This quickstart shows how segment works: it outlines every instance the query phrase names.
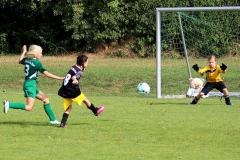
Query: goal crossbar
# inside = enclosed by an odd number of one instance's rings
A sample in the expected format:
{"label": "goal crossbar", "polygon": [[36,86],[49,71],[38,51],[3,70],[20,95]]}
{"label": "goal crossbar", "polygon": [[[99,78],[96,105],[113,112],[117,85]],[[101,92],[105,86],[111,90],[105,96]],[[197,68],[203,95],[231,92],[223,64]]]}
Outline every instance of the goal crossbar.
{"label": "goal crossbar", "polygon": [[184,11],[216,11],[223,10],[227,11],[228,10],[240,10],[240,6],[228,6],[224,7],[178,7],[170,8],[172,7],[166,8],[156,8],[156,11],[159,12],[169,12]]}

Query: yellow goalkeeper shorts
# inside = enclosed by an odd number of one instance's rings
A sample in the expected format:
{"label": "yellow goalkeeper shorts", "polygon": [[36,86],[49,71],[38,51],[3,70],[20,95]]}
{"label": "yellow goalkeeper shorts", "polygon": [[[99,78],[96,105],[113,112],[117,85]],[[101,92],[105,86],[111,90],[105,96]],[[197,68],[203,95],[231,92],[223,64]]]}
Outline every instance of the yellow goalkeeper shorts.
{"label": "yellow goalkeeper shorts", "polygon": [[86,98],[84,94],[82,92],[80,95],[75,98],[71,99],[72,98],[63,98],[63,103],[64,111],[66,111],[70,105],[74,102],[78,104],[79,105],[81,105],[85,98]]}

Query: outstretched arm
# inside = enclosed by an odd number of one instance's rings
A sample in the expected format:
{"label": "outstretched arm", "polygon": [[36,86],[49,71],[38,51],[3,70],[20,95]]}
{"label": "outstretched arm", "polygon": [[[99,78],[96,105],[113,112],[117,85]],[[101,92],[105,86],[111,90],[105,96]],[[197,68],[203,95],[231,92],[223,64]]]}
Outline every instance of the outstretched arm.
{"label": "outstretched arm", "polygon": [[208,67],[201,68],[196,64],[192,66],[193,69],[202,76],[203,76],[204,73],[208,72]]}
{"label": "outstretched arm", "polygon": [[192,66],[193,69],[197,72],[198,72],[200,68],[198,68],[200,67],[196,64]]}
{"label": "outstretched arm", "polygon": [[43,73],[46,77],[59,80],[63,80],[64,78],[65,77],[60,77],[53,74],[47,71],[44,71]]}
{"label": "outstretched arm", "polygon": [[27,49],[26,45],[23,45],[20,57],[19,58],[19,65],[23,59],[24,58],[27,51]]}

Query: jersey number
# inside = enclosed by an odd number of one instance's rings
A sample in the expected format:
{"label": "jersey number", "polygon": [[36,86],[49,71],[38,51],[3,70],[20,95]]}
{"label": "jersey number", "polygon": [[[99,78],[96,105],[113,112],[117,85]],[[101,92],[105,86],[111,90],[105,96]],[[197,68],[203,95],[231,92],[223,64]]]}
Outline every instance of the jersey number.
{"label": "jersey number", "polygon": [[64,80],[64,86],[66,86],[71,78],[71,75],[69,74],[67,74]]}
{"label": "jersey number", "polygon": [[29,71],[30,67],[29,65],[25,65],[25,76],[28,76],[29,75]]}

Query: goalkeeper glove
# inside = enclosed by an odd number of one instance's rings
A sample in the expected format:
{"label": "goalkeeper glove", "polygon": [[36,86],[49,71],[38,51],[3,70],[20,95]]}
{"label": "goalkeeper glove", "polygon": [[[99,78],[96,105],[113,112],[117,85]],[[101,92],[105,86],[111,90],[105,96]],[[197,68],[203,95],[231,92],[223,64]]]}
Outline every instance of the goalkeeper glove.
{"label": "goalkeeper glove", "polygon": [[222,65],[220,67],[224,72],[227,68],[227,67],[223,62]]}
{"label": "goalkeeper glove", "polygon": [[199,66],[196,64],[191,67],[197,72],[199,71]]}

